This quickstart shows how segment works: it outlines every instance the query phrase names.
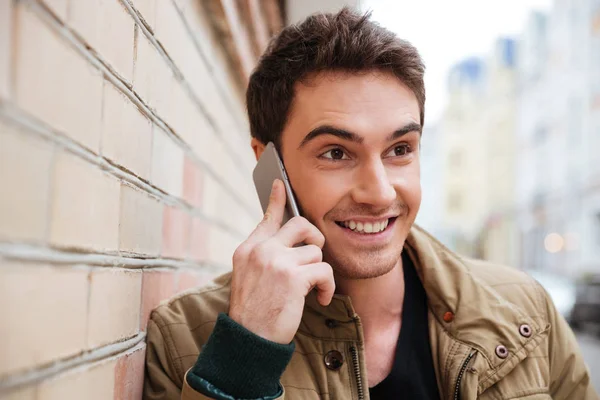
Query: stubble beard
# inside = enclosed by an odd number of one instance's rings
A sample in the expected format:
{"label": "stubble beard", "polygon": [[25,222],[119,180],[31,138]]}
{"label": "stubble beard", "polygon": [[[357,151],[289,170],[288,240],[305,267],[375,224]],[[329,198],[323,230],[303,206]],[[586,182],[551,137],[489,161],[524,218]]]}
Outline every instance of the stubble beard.
{"label": "stubble beard", "polygon": [[324,261],[329,263],[332,266],[335,276],[343,279],[352,280],[372,279],[389,273],[397,264],[401,258],[402,244],[396,249],[391,249],[387,246],[380,249],[359,250],[355,250],[350,253],[341,249],[331,249],[326,245],[323,250],[324,256]]}

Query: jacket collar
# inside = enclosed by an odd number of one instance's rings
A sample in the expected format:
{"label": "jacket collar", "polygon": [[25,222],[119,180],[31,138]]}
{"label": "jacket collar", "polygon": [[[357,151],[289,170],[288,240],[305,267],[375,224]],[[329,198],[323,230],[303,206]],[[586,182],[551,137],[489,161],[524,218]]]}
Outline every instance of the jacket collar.
{"label": "jacket collar", "polygon": [[[414,225],[404,245],[404,249],[411,258],[422,282],[427,295],[430,312],[437,323],[455,340],[476,349],[483,354],[492,369],[506,361],[494,355],[497,346],[501,344],[507,347],[512,355],[524,346],[527,342],[519,332],[519,327],[523,324],[529,325],[532,330],[531,340],[546,330],[547,326],[540,326],[518,306],[505,300],[492,288],[480,281],[471,273],[470,266],[460,257],[448,249],[418,226]],[[336,338],[362,340],[362,332],[356,332],[356,327],[346,326],[351,322],[360,321],[353,308],[349,296],[335,295],[330,306],[324,307],[319,304],[314,291],[307,295],[305,313],[300,330],[310,330],[312,335],[326,339],[331,337],[334,331],[326,327],[334,321],[348,329],[335,331]],[[452,313],[454,317],[450,323],[444,321],[443,317],[446,312]],[[313,326],[320,319],[320,326]]]}

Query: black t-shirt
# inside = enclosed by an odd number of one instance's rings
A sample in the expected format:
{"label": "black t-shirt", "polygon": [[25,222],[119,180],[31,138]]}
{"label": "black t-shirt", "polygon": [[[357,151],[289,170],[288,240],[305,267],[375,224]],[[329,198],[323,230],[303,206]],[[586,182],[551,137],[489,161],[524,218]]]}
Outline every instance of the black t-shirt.
{"label": "black t-shirt", "polygon": [[429,336],[426,294],[411,259],[402,252],[405,284],[405,290],[401,331],[397,345],[394,363],[390,374],[380,383],[369,389],[371,399],[375,400],[384,399],[414,399],[427,400],[440,399],[433,364]]}

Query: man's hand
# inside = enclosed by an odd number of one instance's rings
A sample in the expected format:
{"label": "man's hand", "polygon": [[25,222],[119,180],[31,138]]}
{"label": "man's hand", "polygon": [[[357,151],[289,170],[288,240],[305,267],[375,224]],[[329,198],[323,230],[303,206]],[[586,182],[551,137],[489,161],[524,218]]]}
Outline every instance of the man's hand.
{"label": "man's hand", "polygon": [[[277,343],[286,344],[291,342],[300,324],[306,295],[315,287],[319,290],[318,301],[325,306],[330,303],[336,287],[331,266],[322,261],[322,249],[325,239],[321,232],[304,217],[294,217],[281,227],[286,201],[286,195],[282,181],[276,180],[273,185],[268,207],[263,219],[247,240],[240,245],[234,253],[229,316],[235,321],[257,335]],[[299,247],[293,247],[300,243],[306,244]]]}

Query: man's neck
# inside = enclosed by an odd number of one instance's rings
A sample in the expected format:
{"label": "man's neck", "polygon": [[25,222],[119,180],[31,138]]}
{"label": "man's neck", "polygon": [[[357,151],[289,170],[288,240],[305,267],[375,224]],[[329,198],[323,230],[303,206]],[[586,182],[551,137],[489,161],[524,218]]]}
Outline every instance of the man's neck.
{"label": "man's neck", "polygon": [[375,278],[358,280],[341,278],[336,276],[336,293],[346,295],[350,297],[356,313],[360,316],[363,327],[365,338],[367,341],[378,332],[386,329],[395,322],[399,322],[402,315],[402,310],[404,299],[405,287],[402,258],[400,258],[398,262],[392,270],[386,274]]}

